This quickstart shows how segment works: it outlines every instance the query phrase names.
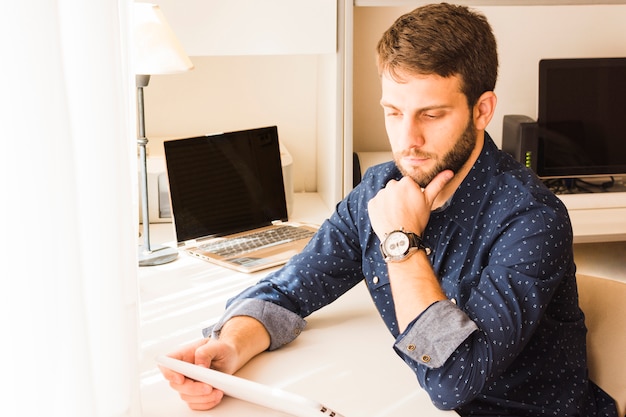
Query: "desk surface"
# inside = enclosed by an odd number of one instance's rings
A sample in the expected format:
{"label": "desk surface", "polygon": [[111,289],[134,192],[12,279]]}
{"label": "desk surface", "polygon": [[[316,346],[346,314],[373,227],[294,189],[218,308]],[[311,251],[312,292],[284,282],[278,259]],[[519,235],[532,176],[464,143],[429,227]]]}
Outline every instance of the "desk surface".
{"label": "desk surface", "polygon": [[[412,372],[396,355],[392,349],[393,340],[375,310],[363,285],[359,285],[332,305],[310,316],[305,331],[292,343],[276,351],[262,353],[239,371],[237,375],[315,399],[346,416],[401,416],[416,415],[416,409],[422,417],[456,414],[437,410],[431,403],[427,395],[419,386]],[[227,283],[228,278],[212,273],[213,266],[205,265],[208,274],[200,274],[194,265],[202,261],[190,258],[180,262],[197,272],[188,278],[170,273],[163,280],[177,280],[176,290],[158,297],[148,297],[146,285],[142,285],[143,296],[150,299],[143,311],[142,340],[142,400],[144,417],[179,416],[195,416],[168,386],[156,369],[153,360],[157,353],[166,353],[183,343],[198,339],[200,327],[218,315],[223,306],[208,294],[219,293],[219,298],[242,284],[245,280],[233,276],[233,282]],[[283,414],[235,399],[228,398],[206,416],[275,416]],[[161,281],[161,289],[166,289],[165,282]],[[155,275],[146,278],[155,281]]]}
{"label": "desk surface", "polygon": [[[348,417],[374,416],[378,417],[418,415],[424,417],[457,414],[438,410],[432,405],[428,396],[419,386],[414,375],[392,349],[393,339],[378,314],[365,287],[361,284],[332,304],[307,318],[308,324],[304,332],[292,343],[278,350],[261,354],[239,371],[237,375],[315,399],[325,404]],[[142,380],[141,394],[144,417],[179,416],[197,417],[198,413],[189,410],[158,372],[154,359],[159,354],[170,352],[185,343],[201,338],[201,328],[213,323],[222,313],[227,299],[261,278],[266,272],[247,274],[233,272],[181,253],[180,258],[170,264],[140,268],[141,325],[140,330],[142,356],[140,364]],[[211,416],[285,416],[282,414],[232,398],[225,398],[220,406],[202,415]],[[164,229],[168,225],[155,225]],[[316,219],[302,219],[311,222]]]}

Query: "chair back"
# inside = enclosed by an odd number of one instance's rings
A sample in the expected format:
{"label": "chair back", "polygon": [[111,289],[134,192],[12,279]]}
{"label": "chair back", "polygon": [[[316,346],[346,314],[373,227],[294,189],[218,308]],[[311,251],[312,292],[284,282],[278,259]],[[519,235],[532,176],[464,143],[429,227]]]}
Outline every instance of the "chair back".
{"label": "chair back", "polygon": [[587,338],[587,350],[590,379],[613,397],[617,401],[619,416],[626,416],[626,282],[583,275],[578,275],[579,303],[585,315],[585,321],[588,329]]}

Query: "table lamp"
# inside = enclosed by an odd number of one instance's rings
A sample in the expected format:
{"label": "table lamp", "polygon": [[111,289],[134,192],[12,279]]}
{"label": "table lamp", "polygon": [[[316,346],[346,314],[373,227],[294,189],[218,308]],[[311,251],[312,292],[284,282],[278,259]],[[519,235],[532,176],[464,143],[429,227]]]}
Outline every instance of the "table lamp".
{"label": "table lamp", "polygon": [[167,263],[176,259],[178,255],[177,248],[165,246],[157,247],[151,247],[150,239],[149,220],[146,145],[148,141],[145,134],[144,104],[143,88],[147,86],[151,75],[160,74],[170,74],[188,71],[194,68],[192,64],[165,18],[158,5],[146,3],[134,3],[134,72],[136,76],[138,123],[138,141],[143,233],[143,244],[139,248],[139,266],[151,266]]}

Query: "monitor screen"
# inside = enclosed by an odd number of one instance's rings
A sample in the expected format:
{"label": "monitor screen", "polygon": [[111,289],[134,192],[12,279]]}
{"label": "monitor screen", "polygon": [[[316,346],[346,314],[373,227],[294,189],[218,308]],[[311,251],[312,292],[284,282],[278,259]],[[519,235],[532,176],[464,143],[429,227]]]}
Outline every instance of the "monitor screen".
{"label": "monitor screen", "polygon": [[626,58],[582,58],[580,59],[544,59],[539,62],[538,141],[537,175],[544,178],[576,178],[580,177],[621,175],[626,173]]}

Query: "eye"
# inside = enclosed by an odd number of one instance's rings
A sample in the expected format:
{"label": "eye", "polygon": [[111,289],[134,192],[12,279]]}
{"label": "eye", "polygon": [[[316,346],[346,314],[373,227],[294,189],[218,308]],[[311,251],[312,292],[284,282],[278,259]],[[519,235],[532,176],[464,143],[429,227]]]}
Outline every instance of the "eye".
{"label": "eye", "polygon": [[426,111],[421,114],[423,119],[428,120],[436,120],[442,118],[446,112],[440,111],[428,110],[430,111]]}
{"label": "eye", "polygon": [[384,113],[385,115],[385,117],[396,117],[401,115],[401,111],[400,113],[397,109],[385,109]]}

